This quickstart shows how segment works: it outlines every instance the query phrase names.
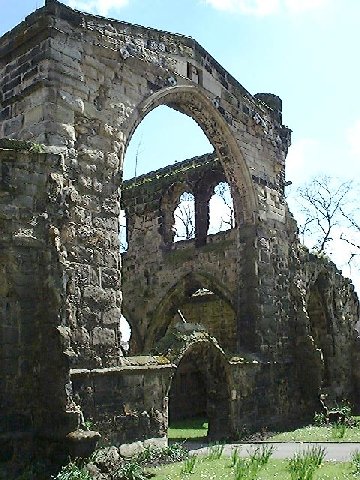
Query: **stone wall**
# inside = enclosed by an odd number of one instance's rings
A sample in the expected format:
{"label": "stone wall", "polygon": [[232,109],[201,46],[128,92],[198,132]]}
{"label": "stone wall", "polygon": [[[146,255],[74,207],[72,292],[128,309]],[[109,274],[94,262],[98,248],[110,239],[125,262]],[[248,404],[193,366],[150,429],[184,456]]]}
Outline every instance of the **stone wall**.
{"label": "stone wall", "polygon": [[1,308],[0,325],[0,354],[1,358],[0,381],[0,437],[2,461],[23,461],[32,455],[34,435],[41,436],[45,442],[41,448],[48,448],[47,453],[52,457],[51,445],[64,441],[66,434],[78,427],[78,413],[72,411],[70,395],[69,359],[65,351],[67,340],[64,313],[64,260],[57,241],[58,206],[55,201],[53,176],[61,169],[61,157],[54,155],[28,152],[32,144],[0,141],[0,146],[11,145],[18,150],[0,149],[0,246],[1,266],[0,301]]}
{"label": "stone wall", "polygon": [[[64,441],[65,435],[77,426],[79,413],[74,398],[78,400],[108,440],[123,441],[149,435],[160,437],[166,432],[167,402],[172,373],[191,350],[201,353],[211,391],[219,393],[207,399],[211,427],[209,433],[214,439],[239,430],[244,422],[256,426],[284,422],[313,412],[320,386],[326,388],[335,399],[360,391],[356,365],[360,353],[353,328],[358,320],[358,301],[350,283],[329,263],[313,257],[300,246],[284,197],[285,162],[291,131],[282,124],[281,101],[275,94],[250,94],[192,38],[77,12],[54,0],[47,0],[45,5],[0,39],[1,116],[0,137],[36,143],[3,143],[0,152],[1,169],[0,202],[2,277],[0,284],[1,319],[0,323],[1,387],[1,459],[8,465],[26,450],[30,453],[42,446]],[[147,114],[159,105],[167,105],[193,118],[212,143],[215,155],[190,160],[122,185],[122,167],[125,151],[135,129]],[[201,287],[211,291],[227,307],[225,323],[230,335],[226,339],[219,332],[219,317],[214,310],[204,323],[214,338],[192,321],[183,332],[173,321],[179,303],[192,319],[199,315],[189,299]],[[234,200],[235,229],[208,237],[206,205],[215,182],[227,180]],[[171,229],[174,200],[185,187],[195,191],[198,222],[194,240],[174,244]],[[154,350],[166,356],[163,367],[157,359],[124,361],[120,346],[121,289],[124,293],[124,312],[133,328],[133,351],[137,354]],[[119,247],[119,221],[121,193],[129,218],[129,249],[124,258],[123,280]],[[77,397],[73,396],[69,375],[70,367]],[[38,154],[41,143],[46,154]]]}
{"label": "stone wall", "polygon": [[74,368],[71,373],[75,399],[81,407],[84,415],[85,421],[90,422],[91,426],[97,430],[103,432],[102,443],[118,445],[146,439],[161,439],[166,440],[167,430],[167,393],[170,379],[173,372],[173,365],[166,359],[162,357],[128,357],[122,361],[122,366],[105,369],[82,370]]}

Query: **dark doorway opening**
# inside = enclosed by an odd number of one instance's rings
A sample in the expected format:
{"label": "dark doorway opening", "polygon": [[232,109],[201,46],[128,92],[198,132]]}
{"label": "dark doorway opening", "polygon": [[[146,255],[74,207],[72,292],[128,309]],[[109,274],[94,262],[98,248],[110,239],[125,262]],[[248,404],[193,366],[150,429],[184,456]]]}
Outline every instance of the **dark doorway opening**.
{"label": "dark doorway opening", "polygon": [[229,388],[225,363],[221,352],[212,344],[208,342],[201,342],[191,347],[181,360],[174,375],[169,393],[169,428],[173,438],[179,439],[206,437],[211,440],[219,440],[229,437],[230,432],[229,425]]}

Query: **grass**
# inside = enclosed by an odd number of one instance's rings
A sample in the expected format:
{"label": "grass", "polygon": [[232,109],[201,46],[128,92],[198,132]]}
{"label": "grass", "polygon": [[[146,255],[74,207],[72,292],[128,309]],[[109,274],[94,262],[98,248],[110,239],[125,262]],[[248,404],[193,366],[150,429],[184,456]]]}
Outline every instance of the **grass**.
{"label": "grass", "polygon": [[289,442],[293,441],[306,442],[360,442],[360,430],[359,426],[353,427],[347,427],[344,429],[341,427],[337,428],[331,425],[327,426],[319,426],[310,425],[291,431],[279,433],[268,438],[267,440],[271,442],[273,441],[278,442]]}
{"label": "grass", "polygon": [[[193,470],[192,474],[186,474],[182,473],[184,462],[163,466],[151,471],[154,475],[151,480],[182,480],[186,479],[193,480],[234,480],[234,468],[231,467],[231,462],[230,458],[222,457],[217,460],[209,460],[200,456]],[[314,474],[314,480],[353,480],[357,478],[354,474],[354,468],[350,462],[338,463],[328,462],[324,462]],[[288,470],[289,460],[270,460],[256,476],[256,480],[292,480]]]}
{"label": "grass", "polygon": [[185,419],[171,422],[169,426],[168,432],[168,436],[169,440],[183,441],[189,439],[202,441],[206,440],[208,428],[208,423],[206,419],[202,418],[192,418],[190,419]]}

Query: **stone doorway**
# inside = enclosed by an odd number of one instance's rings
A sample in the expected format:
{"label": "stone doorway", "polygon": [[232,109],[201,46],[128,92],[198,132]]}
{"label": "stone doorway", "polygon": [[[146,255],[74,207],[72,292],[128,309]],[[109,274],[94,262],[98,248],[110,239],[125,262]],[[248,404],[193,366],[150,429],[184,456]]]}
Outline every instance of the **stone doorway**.
{"label": "stone doorway", "polygon": [[210,342],[200,342],[190,347],[182,357],[174,374],[169,391],[169,427],[174,422],[181,420],[202,419],[208,423],[208,439],[217,440],[228,438],[230,434],[230,402],[228,374],[224,357],[220,349]]}

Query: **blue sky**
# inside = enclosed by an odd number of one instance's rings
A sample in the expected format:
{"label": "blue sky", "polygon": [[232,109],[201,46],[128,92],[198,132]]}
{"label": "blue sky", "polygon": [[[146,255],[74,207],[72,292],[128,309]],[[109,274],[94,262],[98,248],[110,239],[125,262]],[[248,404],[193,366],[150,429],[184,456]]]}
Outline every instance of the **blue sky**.
{"label": "blue sky", "polygon": [[[297,186],[314,176],[322,174],[357,179],[360,174],[360,64],[359,60],[360,30],[360,0],[63,0],[67,4],[78,9],[156,28],[192,36],[209,52],[251,93],[273,92],[283,99],[283,122],[293,130],[293,142],[287,161],[287,178]],[[148,115],[135,133],[126,158],[126,175],[133,176],[135,154],[138,149],[138,174],[195,155],[210,151],[211,147],[198,127],[188,118],[162,107]],[[29,13],[45,3],[41,0],[0,0],[2,15],[0,19],[0,35],[17,24]]]}

